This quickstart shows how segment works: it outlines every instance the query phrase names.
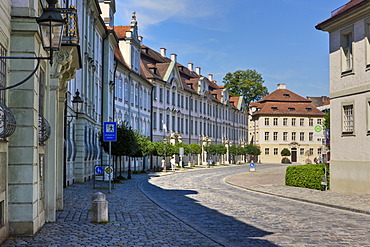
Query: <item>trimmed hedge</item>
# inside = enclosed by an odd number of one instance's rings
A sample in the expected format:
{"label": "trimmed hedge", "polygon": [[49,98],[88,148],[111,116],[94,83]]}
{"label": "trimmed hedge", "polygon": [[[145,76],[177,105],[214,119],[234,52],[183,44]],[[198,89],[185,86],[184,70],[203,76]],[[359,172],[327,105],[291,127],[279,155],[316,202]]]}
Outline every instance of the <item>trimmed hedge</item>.
{"label": "trimmed hedge", "polygon": [[327,183],[329,189],[329,165],[325,164],[308,164],[310,165],[291,166],[287,167],[286,171],[285,180],[285,184],[288,186],[302,187],[307,188],[319,190],[325,190],[325,186],[320,184],[323,180],[324,174],[325,174],[324,169],[325,165],[327,168]]}

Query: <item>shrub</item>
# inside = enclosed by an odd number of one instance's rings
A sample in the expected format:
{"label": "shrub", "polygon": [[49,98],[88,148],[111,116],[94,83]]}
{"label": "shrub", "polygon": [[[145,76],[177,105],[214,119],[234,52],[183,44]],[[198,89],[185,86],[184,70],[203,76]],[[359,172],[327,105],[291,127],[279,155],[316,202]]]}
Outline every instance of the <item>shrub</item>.
{"label": "shrub", "polygon": [[[325,190],[325,186],[320,184],[323,180],[324,176],[324,170],[325,164],[311,164],[307,165],[295,166],[290,166],[286,168],[285,183],[288,186],[292,186],[301,187],[319,190]],[[329,186],[329,170],[327,164],[327,183]]]}

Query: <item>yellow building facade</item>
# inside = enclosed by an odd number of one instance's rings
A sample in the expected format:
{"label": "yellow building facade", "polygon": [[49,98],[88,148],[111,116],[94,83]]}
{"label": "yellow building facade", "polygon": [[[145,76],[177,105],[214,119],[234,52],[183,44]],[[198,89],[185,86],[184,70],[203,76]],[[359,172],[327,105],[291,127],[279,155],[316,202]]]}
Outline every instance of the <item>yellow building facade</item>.
{"label": "yellow building facade", "polygon": [[319,162],[326,154],[325,139],[324,132],[322,127],[324,114],[313,105],[311,101],[294,93],[286,89],[286,84],[279,84],[278,89],[256,102],[251,103],[249,109],[250,113],[249,122],[249,139],[251,143],[259,146],[261,151],[259,158],[259,162],[264,163],[281,163],[284,157],[280,154],[284,148],[290,150],[290,156],[285,156],[293,163],[314,163],[315,157]]}

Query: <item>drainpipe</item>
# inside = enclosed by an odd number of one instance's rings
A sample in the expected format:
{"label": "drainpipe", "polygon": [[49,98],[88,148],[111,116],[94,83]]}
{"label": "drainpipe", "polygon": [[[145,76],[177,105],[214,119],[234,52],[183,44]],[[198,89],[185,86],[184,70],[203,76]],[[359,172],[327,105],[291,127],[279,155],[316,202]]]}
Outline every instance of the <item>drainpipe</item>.
{"label": "drainpipe", "polygon": [[[153,103],[154,99],[153,98],[153,92],[154,88],[153,84],[151,90],[151,94],[150,111],[151,126],[150,133],[150,141],[153,142],[153,126],[154,128],[153,123]],[[153,155],[150,155],[150,169],[153,169]]]}
{"label": "drainpipe", "polygon": [[[101,134],[103,134],[103,126],[104,120],[103,113],[104,109],[103,105],[104,99],[104,78],[105,74],[104,70],[105,66],[104,67],[105,63],[105,43],[108,37],[108,30],[105,30],[105,34],[103,38],[103,42],[102,57],[102,69],[103,67],[102,74],[102,78],[103,78],[102,82],[102,86],[101,111]],[[103,165],[103,151],[101,148],[100,157],[100,163],[102,167]]]}

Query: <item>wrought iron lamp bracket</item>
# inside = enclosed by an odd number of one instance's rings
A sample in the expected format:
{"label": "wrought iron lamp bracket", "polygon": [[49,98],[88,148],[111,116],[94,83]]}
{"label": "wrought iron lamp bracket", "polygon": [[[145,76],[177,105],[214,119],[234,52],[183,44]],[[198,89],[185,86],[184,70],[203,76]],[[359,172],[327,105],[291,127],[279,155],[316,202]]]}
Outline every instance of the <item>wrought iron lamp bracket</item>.
{"label": "wrought iron lamp bracket", "polygon": [[37,64],[34,70],[25,78],[19,82],[16,83],[10,86],[0,88],[0,90],[5,90],[13,88],[21,85],[27,81],[36,73],[38,69],[40,64],[40,60],[52,60],[52,55],[49,57],[16,57],[0,56],[0,59],[16,59],[33,60],[37,60]]}

